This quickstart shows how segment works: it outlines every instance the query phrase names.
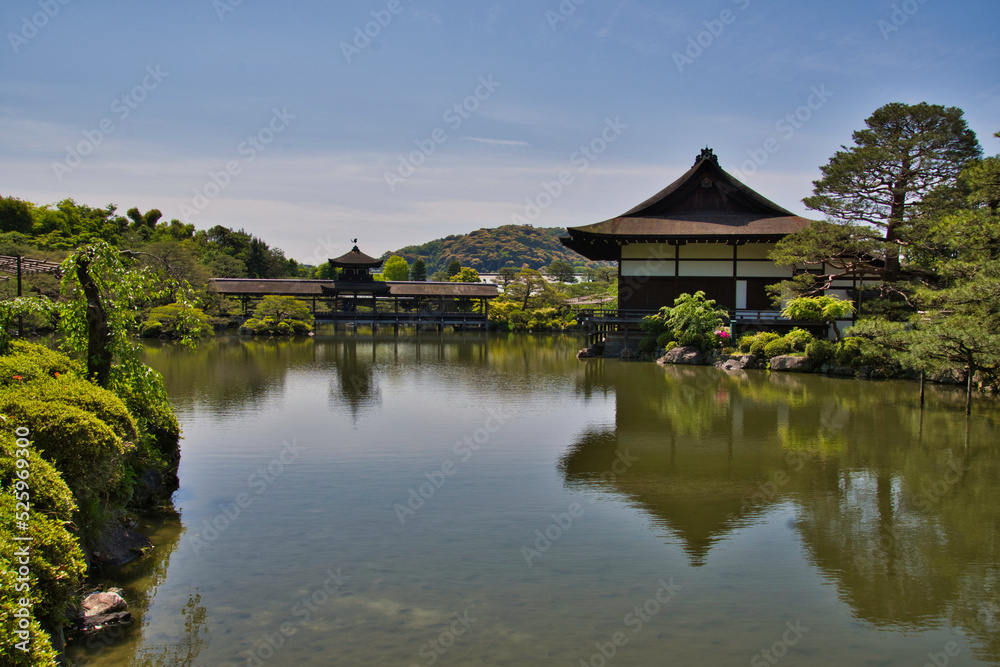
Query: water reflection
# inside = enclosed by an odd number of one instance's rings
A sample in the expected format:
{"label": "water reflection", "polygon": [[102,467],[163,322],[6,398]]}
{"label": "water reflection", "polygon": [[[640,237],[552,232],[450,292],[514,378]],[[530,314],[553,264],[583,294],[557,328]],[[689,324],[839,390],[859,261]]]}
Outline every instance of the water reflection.
{"label": "water reflection", "polygon": [[[616,399],[615,428],[587,428],[560,464],[567,484],[605,488],[624,495],[683,547],[694,567],[708,563],[713,548],[782,505],[795,508],[795,528],[810,562],[831,580],[858,618],[877,627],[917,630],[953,626],[974,640],[980,658],[1000,661],[1000,538],[1000,462],[996,442],[997,411],[986,407],[968,423],[959,409],[960,398],[947,390],[933,392],[926,410],[920,410],[913,384],[894,382],[871,383],[762,372],[728,374],[709,369],[597,363],[582,377],[581,393],[613,389]],[[636,462],[619,474],[606,474],[616,457],[624,452]]]}
{"label": "water reflection", "polygon": [[[140,523],[139,530],[151,537],[154,548],[148,555],[102,574],[102,583],[106,582],[108,587],[121,587],[136,623],[126,628],[115,628],[103,635],[95,636],[69,644],[66,655],[73,667],[84,667],[91,664],[111,664],[152,666],[167,665],[194,665],[198,655],[208,644],[209,638],[206,626],[207,610],[200,605],[200,595],[194,592],[180,611],[184,621],[184,629],[177,638],[175,629],[166,640],[152,632],[148,624],[148,615],[154,599],[166,581],[171,558],[185,531],[177,512],[167,511],[162,515],[145,517]],[[145,647],[137,652],[139,646]]]}
{"label": "water reflection", "polygon": [[141,649],[135,663],[135,667],[192,667],[198,664],[197,659],[209,642],[209,634],[206,624],[207,610],[201,603],[201,595],[193,592],[184,606],[179,610],[183,623],[183,631],[178,639],[170,644],[159,646],[149,646]]}

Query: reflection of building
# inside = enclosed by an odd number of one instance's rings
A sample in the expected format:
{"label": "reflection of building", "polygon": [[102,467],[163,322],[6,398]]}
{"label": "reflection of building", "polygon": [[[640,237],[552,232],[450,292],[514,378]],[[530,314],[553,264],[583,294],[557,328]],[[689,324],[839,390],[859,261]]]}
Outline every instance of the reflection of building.
{"label": "reflection of building", "polygon": [[[771,528],[755,534],[755,523],[783,521],[801,548],[802,557],[830,581],[857,618],[880,628],[920,630],[950,626],[964,629],[982,658],[995,663],[1000,657],[1000,540],[996,539],[1000,518],[1000,456],[995,449],[995,420],[966,423],[972,432],[963,432],[957,410],[919,409],[911,387],[752,371],[734,375],[708,368],[597,363],[579,378],[581,394],[614,393],[616,422],[585,428],[559,465],[567,485],[613,492],[663,530],[664,538],[679,545],[694,567],[708,563],[724,541],[740,536],[729,548],[776,536]],[[624,472],[613,467],[623,457],[632,462]]]}
{"label": "reflection of building", "polygon": [[[761,512],[782,500],[789,489],[769,487],[776,474],[788,474],[793,465],[773,434],[789,421],[788,407],[779,402],[768,406],[753,396],[744,395],[739,378],[710,369],[678,367],[652,367],[648,373],[637,373],[636,365],[602,365],[603,373],[585,378],[587,383],[614,387],[616,402],[616,426],[587,429],[560,463],[568,484],[597,485],[625,495],[630,503],[646,512],[656,524],[668,529],[686,553],[692,565],[704,565],[713,545],[727,538]],[[610,480],[606,474],[618,456],[627,456],[635,460],[628,470]],[[771,383],[761,373],[755,383]]]}
{"label": "reflection of building", "polygon": [[618,217],[590,225],[569,228],[563,244],[590,259],[618,261],[619,267],[619,308],[652,310],[672,303],[679,294],[701,291],[731,311],[772,309],[766,286],[792,277],[792,271],[778,267],[766,257],[780,239],[809,225],[811,221],[795,215],[765,198],[722,170],[714,153],[706,147],[689,171],[651,198]]}

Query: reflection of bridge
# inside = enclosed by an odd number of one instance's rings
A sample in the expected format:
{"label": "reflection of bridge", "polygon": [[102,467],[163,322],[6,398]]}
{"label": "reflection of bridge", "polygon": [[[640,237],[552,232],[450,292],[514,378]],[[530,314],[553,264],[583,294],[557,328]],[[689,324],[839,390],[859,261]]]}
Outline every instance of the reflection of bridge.
{"label": "reflection of bridge", "polygon": [[[335,324],[399,327],[429,325],[440,329],[446,326],[457,328],[485,328],[488,322],[489,301],[499,295],[497,285],[481,283],[376,281],[364,283],[340,281],[295,279],[244,279],[216,278],[209,282],[219,294],[240,299],[244,315],[250,311],[252,303],[266,296],[291,296],[311,303],[311,311],[317,322],[331,322]],[[325,310],[317,310],[319,305],[326,306]]]}

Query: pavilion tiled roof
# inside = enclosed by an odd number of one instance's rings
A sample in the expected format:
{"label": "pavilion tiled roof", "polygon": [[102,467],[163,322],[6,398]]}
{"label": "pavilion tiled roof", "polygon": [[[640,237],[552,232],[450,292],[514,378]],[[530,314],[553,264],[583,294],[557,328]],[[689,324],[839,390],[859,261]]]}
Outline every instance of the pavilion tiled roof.
{"label": "pavilion tiled roof", "polygon": [[706,242],[774,242],[811,224],[812,220],[798,216],[762,196],[721,168],[715,155],[710,149],[705,149],[687,172],[664,189],[632,209],[615,218],[584,226],[568,228],[568,236],[560,238],[563,245],[591,259],[615,260],[620,258],[620,246],[628,243],[697,241]]}
{"label": "pavilion tiled roof", "polygon": [[329,260],[333,266],[343,268],[374,268],[380,266],[384,260],[371,257],[360,251],[356,244],[349,252],[335,259]]}

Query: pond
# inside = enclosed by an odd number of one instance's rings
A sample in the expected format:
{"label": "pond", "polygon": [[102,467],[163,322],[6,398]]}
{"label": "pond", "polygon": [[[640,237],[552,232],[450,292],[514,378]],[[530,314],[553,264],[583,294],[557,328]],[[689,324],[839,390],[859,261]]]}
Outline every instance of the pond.
{"label": "pond", "polygon": [[79,665],[617,665],[970,665],[1000,662],[1000,455],[996,435],[1000,411],[991,399],[979,399],[967,421],[961,391],[931,387],[922,410],[915,383],[871,382],[753,371],[738,373],[574,357],[583,341],[569,336],[422,333],[397,338],[360,332],[287,340],[218,337],[194,351],[168,344],[148,344],[146,361],[162,373],[184,432],[176,515],[147,521],[156,552],[116,573],[139,620],[116,641],[75,648],[69,655]]}

